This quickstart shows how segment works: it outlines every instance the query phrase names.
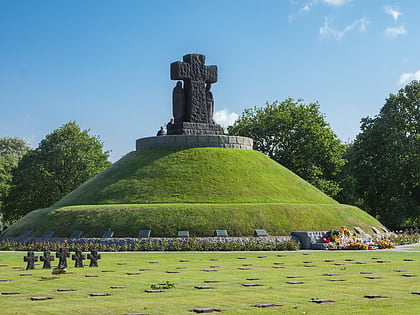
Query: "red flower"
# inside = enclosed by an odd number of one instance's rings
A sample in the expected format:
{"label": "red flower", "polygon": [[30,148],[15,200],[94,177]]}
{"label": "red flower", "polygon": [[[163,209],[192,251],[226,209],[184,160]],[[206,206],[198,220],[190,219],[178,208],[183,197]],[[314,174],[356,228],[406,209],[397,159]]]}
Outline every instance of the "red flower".
{"label": "red flower", "polygon": [[330,243],[331,242],[331,238],[328,236],[322,236],[322,241],[325,243]]}

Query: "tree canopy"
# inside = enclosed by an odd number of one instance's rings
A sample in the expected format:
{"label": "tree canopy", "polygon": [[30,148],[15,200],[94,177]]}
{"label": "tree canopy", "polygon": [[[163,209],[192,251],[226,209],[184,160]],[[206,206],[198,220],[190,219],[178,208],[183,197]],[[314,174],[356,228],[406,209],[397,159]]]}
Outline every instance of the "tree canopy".
{"label": "tree canopy", "polygon": [[[385,224],[396,227],[406,224],[415,225],[420,224],[420,93],[420,81],[414,81],[398,91],[397,95],[391,94],[377,116],[373,118],[363,118],[361,124],[361,131],[354,142],[349,148],[347,155],[349,162],[344,171],[347,175],[347,183],[352,193],[342,196],[343,201],[352,203],[357,202],[371,214],[377,217]],[[353,200],[349,200],[352,194]]]}
{"label": "tree canopy", "polygon": [[345,148],[320,112],[320,108],[318,103],[303,104],[301,100],[295,101],[289,98],[282,102],[275,101],[271,104],[267,103],[264,108],[246,109],[235,123],[228,128],[229,134],[249,137],[254,139],[254,149],[260,151],[294,172],[330,196],[334,196],[341,190],[335,179],[336,174],[345,163],[343,156]]}
{"label": "tree canopy", "polygon": [[9,192],[12,178],[12,170],[17,167],[18,163],[24,154],[30,150],[29,146],[25,140],[14,137],[4,137],[0,139],[0,212],[2,212],[2,207],[3,201]]}
{"label": "tree canopy", "polygon": [[5,202],[4,212],[8,219],[16,219],[35,209],[48,207],[111,164],[108,160],[109,152],[103,152],[103,144],[97,136],[89,136],[89,130],[81,131],[80,127],[74,122],[70,122],[53,131],[43,139],[35,150],[31,150],[23,156],[18,165],[13,171],[12,186]]}

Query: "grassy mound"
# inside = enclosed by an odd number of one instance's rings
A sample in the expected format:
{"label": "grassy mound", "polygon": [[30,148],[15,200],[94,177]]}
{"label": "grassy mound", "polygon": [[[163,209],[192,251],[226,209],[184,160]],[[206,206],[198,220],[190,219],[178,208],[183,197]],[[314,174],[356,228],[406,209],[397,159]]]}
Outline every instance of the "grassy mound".
{"label": "grassy mound", "polygon": [[6,236],[19,236],[23,231],[32,230],[34,236],[40,236],[46,231],[52,230],[56,232],[55,236],[68,236],[73,230],[83,230],[88,237],[100,237],[104,231],[110,229],[116,232],[114,237],[136,237],[140,229],[151,229],[153,236],[173,237],[180,230],[188,230],[192,236],[212,236],[215,229],[227,229],[230,236],[253,236],[253,229],[265,229],[270,235],[287,235],[293,231],[316,230],[325,230],[344,226],[359,226],[369,231],[371,226],[382,226],[379,222],[358,208],[339,204],[293,173],[261,153],[253,151],[213,148],[161,148],[159,149],[147,149],[129,153],[119,161],[66,196],[50,208],[33,211],[10,227]]}
{"label": "grassy mound", "polygon": [[191,148],[187,149],[173,148],[161,148],[159,149],[146,149],[129,153],[106,170],[81,186],[54,205],[58,207],[74,205],[115,204],[185,203],[297,203],[336,204],[336,202],[290,171],[258,151],[215,148]]}
{"label": "grassy mound", "polygon": [[51,230],[57,231],[55,236],[67,237],[75,230],[83,230],[86,237],[100,237],[104,231],[110,229],[115,231],[115,237],[137,237],[139,230],[144,229],[152,229],[152,236],[173,237],[179,230],[188,230],[192,236],[212,236],[216,229],[227,229],[230,236],[252,236],[254,229],[264,229],[271,235],[288,235],[293,231],[316,230],[326,230],[343,226],[360,226],[366,231],[370,231],[371,226],[381,227],[380,223],[365,212],[353,206],[336,204],[328,205],[300,204],[260,204],[173,204],[135,205],[73,206],[54,209],[42,209],[31,212],[13,226],[13,232],[6,235],[11,236],[18,236],[28,229],[34,231],[33,236],[40,236],[45,232]]}

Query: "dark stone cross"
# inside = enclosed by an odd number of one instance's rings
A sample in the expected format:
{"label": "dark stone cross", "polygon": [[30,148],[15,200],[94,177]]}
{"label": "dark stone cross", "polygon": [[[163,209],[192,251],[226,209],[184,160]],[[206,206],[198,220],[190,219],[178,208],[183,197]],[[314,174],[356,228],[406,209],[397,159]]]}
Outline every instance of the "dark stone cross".
{"label": "dark stone cross", "polygon": [[24,262],[27,262],[27,265],[26,270],[35,269],[34,263],[37,261],[38,261],[38,257],[34,255],[34,252],[32,251],[28,251],[27,254],[28,255],[24,257]]}
{"label": "dark stone cross", "polygon": [[90,267],[98,267],[98,260],[101,259],[101,255],[95,250],[91,250],[91,253],[87,255],[88,259],[90,259]]}
{"label": "dark stone cross", "polygon": [[203,123],[213,123],[212,117],[213,113],[213,97],[210,91],[211,84],[217,82],[217,66],[205,66],[205,56],[200,54],[188,54],[183,57],[183,61],[175,62],[171,64],[171,80],[184,80],[184,86],[183,90],[180,81],[174,89],[173,101],[174,99],[173,111],[176,124],[181,121]]}
{"label": "dark stone cross", "polygon": [[75,267],[78,268],[83,268],[83,260],[86,259],[86,256],[82,254],[82,251],[80,250],[76,250],[74,255],[72,255],[72,260],[75,260]]}
{"label": "dark stone cross", "polygon": [[60,248],[58,252],[56,252],[56,257],[59,258],[59,262],[58,265],[60,266],[67,267],[67,261],[66,259],[71,256],[70,255],[67,249],[63,248]]}
{"label": "dark stone cross", "polygon": [[54,261],[54,256],[50,255],[50,251],[44,251],[44,252],[43,256],[40,257],[40,261],[43,261],[43,269],[51,269],[51,261]]}

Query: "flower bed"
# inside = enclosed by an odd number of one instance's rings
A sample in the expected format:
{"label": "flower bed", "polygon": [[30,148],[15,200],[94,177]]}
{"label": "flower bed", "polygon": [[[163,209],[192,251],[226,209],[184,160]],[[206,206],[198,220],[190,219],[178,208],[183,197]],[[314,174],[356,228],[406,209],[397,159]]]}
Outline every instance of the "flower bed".
{"label": "flower bed", "polygon": [[366,250],[385,249],[394,248],[393,242],[386,240],[382,238],[377,240],[363,240],[357,233],[351,232],[347,227],[342,227],[340,231],[336,230],[332,230],[328,232],[329,241],[326,237],[324,242],[328,244],[328,249],[337,250]]}

